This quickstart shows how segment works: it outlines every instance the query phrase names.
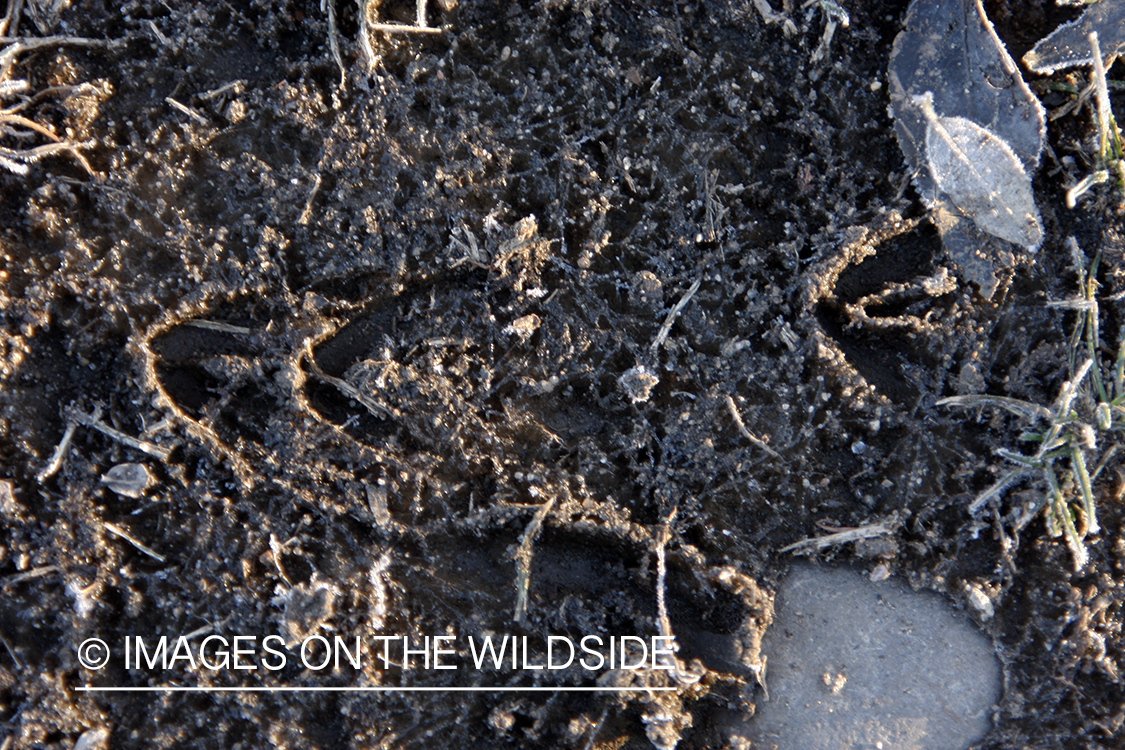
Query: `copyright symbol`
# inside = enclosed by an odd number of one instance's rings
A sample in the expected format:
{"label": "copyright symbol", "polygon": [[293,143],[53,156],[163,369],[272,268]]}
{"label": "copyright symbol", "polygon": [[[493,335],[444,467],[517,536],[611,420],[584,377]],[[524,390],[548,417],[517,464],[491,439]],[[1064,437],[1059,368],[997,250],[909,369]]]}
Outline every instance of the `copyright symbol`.
{"label": "copyright symbol", "polygon": [[103,640],[96,638],[89,638],[80,645],[77,650],[78,659],[82,666],[91,670],[99,670],[107,664],[110,658],[110,651],[108,646]]}

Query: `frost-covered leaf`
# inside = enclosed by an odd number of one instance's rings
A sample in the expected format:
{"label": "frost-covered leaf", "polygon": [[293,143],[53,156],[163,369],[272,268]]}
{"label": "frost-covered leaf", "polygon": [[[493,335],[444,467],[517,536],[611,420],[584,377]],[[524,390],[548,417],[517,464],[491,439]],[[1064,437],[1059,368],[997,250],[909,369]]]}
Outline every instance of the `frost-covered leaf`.
{"label": "frost-covered leaf", "polygon": [[1014,62],[996,33],[978,0],[915,0],[909,8],[903,30],[896,39],[890,59],[891,100],[901,146],[911,162],[917,164],[927,125],[925,117],[912,98],[931,91],[934,109],[946,116],[963,117],[989,130],[1008,143],[1030,173],[1037,167],[1045,136],[1045,114],[1037,99],[1024,82]]}
{"label": "frost-covered leaf", "polygon": [[947,195],[957,208],[987,233],[1030,249],[1039,246],[1043,235],[1038,210],[1035,203],[1030,179],[1012,148],[1005,141],[986,129],[964,118],[939,116],[933,109],[931,92],[927,92],[914,100],[927,117],[925,148],[928,166],[939,191]]}
{"label": "frost-covered leaf", "polygon": [[1092,32],[1097,32],[1102,55],[1107,57],[1121,52],[1125,47],[1125,0],[1104,0],[1088,8],[1084,14],[1076,20],[1061,26],[1048,36],[1041,40],[1022,59],[1032,72],[1048,74],[1067,68],[1091,64],[1093,60],[1088,35]]}
{"label": "frost-covered leaf", "polygon": [[[1038,211],[1027,211],[1023,186],[1030,192],[1030,177],[1037,167],[1045,136],[1045,115],[989,21],[979,0],[914,0],[908,11],[903,31],[896,38],[888,70],[892,108],[900,147],[915,172],[915,183],[941,234],[946,252],[959,265],[967,278],[980,286],[982,294],[990,297],[996,287],[995,271],[1013,264],[1013,243],[1034,250],[1041,236],[1027,221],[1023,231],[1006,228],[996,235],[996,207],[1005,200],[1012,213],[1033,216],[1038,227]],[[927,154],[927,138],[933,127],[918,102],[928,92],[934,111],[943,119],[966,121],[970,126],[959,124],[953,129],[965,137],[969,130],[986,139],[985,151],[994,155],[998,163],[1012,165],[1007,155],[997,156],[1006,147],[1025,173],[1012,195],[986,190],[983,195],[956,176],[945,175],[940,186]],[[992,167],[992,171],[1019,173],[1004,167]],[[945,166],[939,165],[938,173],[946,174]]]}

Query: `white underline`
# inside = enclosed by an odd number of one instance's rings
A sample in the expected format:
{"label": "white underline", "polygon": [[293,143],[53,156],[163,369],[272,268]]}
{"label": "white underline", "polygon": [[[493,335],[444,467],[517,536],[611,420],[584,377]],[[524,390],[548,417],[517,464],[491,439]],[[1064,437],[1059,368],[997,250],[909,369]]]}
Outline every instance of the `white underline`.
{"label": "white underline", "polygon": [[264,687],[201,687],[179,686],[131,687],[92,687],[80,686],[73,689],[79,692],[180,692],[197,693],[252,692],[266,693],[275,692],[364,692],[383,693],[406,692],[600,692],[625,692],[674,691],[677,687],[318,687],[296,686]]}

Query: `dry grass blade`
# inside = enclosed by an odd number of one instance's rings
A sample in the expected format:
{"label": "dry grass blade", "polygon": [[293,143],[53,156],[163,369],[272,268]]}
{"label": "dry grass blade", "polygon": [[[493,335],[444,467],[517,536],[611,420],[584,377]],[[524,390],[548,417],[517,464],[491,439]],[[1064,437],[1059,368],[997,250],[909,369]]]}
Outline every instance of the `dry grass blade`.
{"label": "dry grass blade", "polygon": [[[79,150],[96,145],[94,141],[74,141],[61,139],[53,130],[19,113],[27,108],[29,104],[46,95],[55,94],[64,95],[78,93],[93,88],[84,85],[76,87],[62,86],[45,90],[12,106],[0,110],[0,134],[22,140],[33,133],[49,139],[52,143],[26,148],[0,147],[0,166],[15,174],[26,175],[29,171],[29,166],[48,156],[62,153],[69,154],[92,176],[98,175]],[[56,35],[38,38],[7,36],[0,37],[0,44],[8,45],[0,51],[0,99],[26,95],[30,86],[25,79],[8,79],[20,53],[55,46],[115,47],[124,44],[124,40],[100,40],[71,36]],[[8,16],[4,20],[5,27],[14,28],[18,23],[18,11],[10,8]]]}
{"label": "dry grass blade", "polygon": [[534,541],[538,534],[547,515],[553,506],[555,498],[551,497],[540,506],[522,536],[516,553],[517,573],[517,599],[513,618],[516,623],[522,623],[526,616],[530,583],[530,569]]}
{"label": "dry grass blade", "polygon": [[829,534],[825,536],[806,539],[779,549],[780,553],[810,550],[820,550],[858,540],[883,536],[893,532],[893,523],[884,521],[855,528]]}
{"label": "dry grass blade", "polygon": [[122,528],[110,522],[102,522],[102,526],[105,530],[126,541],[143,553],[162,563],[166,562],[166,558],[150,548],[138,540]]}
{"label": "dry grass blade", "polygon": [[68,414],[68,418],[83,426],[97,431],[118,442],[166,462],[171,454],[171,449],[143,440],[138,439],[124,433],[104,423],[100,418],[100,408],[91,415],[75,408]]}
{"label": "dry grass blade", "polygon": [[1053,407],[1053,414],[1062,417],[1069,411],[1073,402],[1077,395],[1079,387],[1089,372],[1094,360],[1086,360],[1078,369],[1073,377],[1067,381]]}
{"label": "dry grass blade", "polygon": [[693,282],[693,283],[681,298],[673,307],[669,312],[664,322],[650,346],[650,351],[657,352],[667,339],[670,333],[672,327],[676,319],[700,287],[702,282],[702,275]]}
{"label": "dry grass blade", "polygon": [[998,499],[1009,488],[1022,480],[1036,475],[1037,470],[1014,470],[1007,474],[987,489],[978,495],[968,507],[969,514],[975,515],[986,505],[994,499]]}
{"label": "dry grass blade", "polygon": [[1023,418],[1049,420],[1054,416],[1052,411],[1040,405],[1021,400],[1003,396],[981,395],[967,395],[944,398],[938,401],[936,406],[948,406],[966,408],[973,408],[991,406],[998,407]]}

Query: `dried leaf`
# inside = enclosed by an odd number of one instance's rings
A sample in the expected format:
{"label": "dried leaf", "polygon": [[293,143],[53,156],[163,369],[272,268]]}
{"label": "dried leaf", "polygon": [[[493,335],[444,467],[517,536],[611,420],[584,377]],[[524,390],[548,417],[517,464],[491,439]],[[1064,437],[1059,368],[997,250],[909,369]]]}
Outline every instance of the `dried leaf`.
{"label": "dried leaf", "polygon": [[1093,62],[1088,36],[1092,31],[1097,33],[1102,55],[1106,57],[1120,53],[1125,47],[1125,0],[1104,0],[1089,7],[1083,15],[1075,21],[1062,25],[1051,34],[1038,42],[1022,59],[1032,72],[1047,74],[1063,69],[1092,64]]}
{"label": "dried leaf", "polygon": [[939,116],[933,109],[931,92],[914,99],[927,118],[926,153],[928,166],[939,190],[949,196],[955,206],[987,233],[1030,249],[1038,247],[1042,240],[1043,232],[1029,177],[1018,158],[1008,143],[988,130],[964,118]]}
{"label": "dried leaf", "polygon": [[[892,107],[900,148],[915,171],[915,181],[924,202],[930,207],[947,253],[961,268],[966,278],[978,284],[986,298],[996,289],[996,271],[1014,263],[1013,244],[1034,249],[1042,232],[1031,227],[1030,215],[1038,226],[1038,212],[1027,210],[1023,186],[1030,192],[1030,176],[1037,168],[1045,133],[1045,115],[988,19],[979,0],[914,0],[908,11],[903,31],[896,38],[888,69]],[[933,126],[917,101],[929,91],[931,105],[940,118],[964,120],[953,127],[952,142],[971,133],[986,140],[984,148],[1000,166],[992,166],[1022,186],[1013,189],[1009,180],[1002,190],[1015,189],[1011,198],[1005,192],[991,197],[991,190],[969,189],[969,182],[947,173],[945,161],[938,155],[938,173],[944,176],[941,186],[932,166],[926,143]],[[999,235],[994,234],[997,206],[1006,203],[1012,214],[1024,214],[1022,229],[1001,226]],[[1023,177],[1013,168],[1007,150],[1019,163]],[[984,178],[985,185],[996,178]],[[956,196],[946,192],[952,186]]]}

